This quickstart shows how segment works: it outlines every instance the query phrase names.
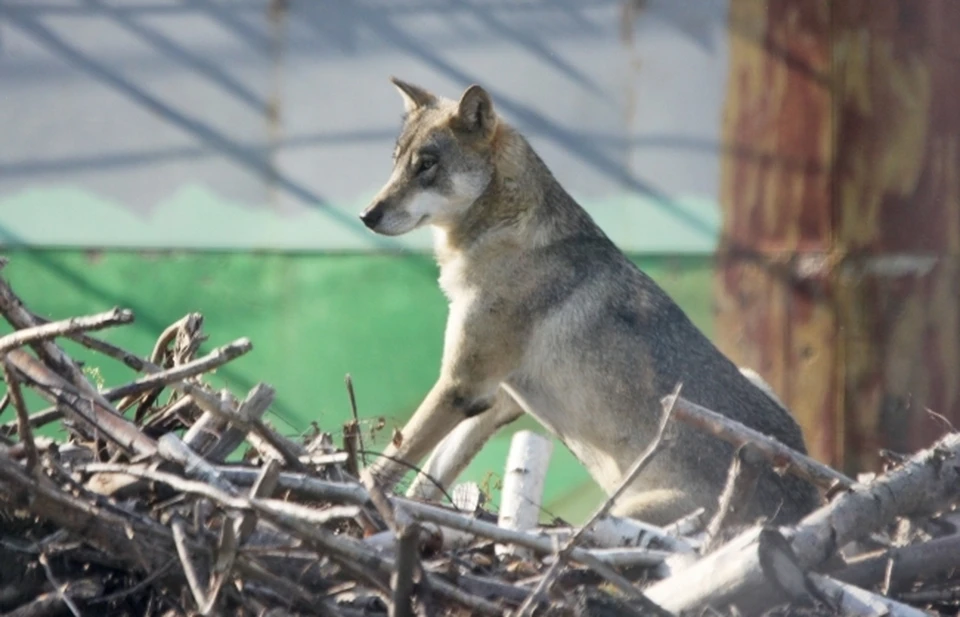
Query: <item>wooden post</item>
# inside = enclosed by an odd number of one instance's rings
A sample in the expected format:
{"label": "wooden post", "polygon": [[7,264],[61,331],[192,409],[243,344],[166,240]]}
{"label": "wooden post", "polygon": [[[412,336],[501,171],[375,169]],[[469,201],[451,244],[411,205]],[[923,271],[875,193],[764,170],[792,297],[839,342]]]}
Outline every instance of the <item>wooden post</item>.
{"label": "wooden post", "polygon": [[723,235],[717,262],[717,341],[736,363],[757,369],[799,418],[813,457],[854,472],[876,468],[878,447],[910,452],[929,444],[944,428],[926,409],[932,409],[960,427],[960,37],[960,3],[952,0],[730,0],[731,62],[725,117],[721,197]]}

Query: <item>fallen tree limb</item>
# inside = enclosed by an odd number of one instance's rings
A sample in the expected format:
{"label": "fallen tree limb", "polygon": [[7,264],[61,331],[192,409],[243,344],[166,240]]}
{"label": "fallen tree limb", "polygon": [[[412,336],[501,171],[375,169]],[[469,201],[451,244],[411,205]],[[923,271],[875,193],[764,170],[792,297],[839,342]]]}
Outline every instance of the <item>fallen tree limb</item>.
{"label": "fallen tree limb", "polygon": [[676,614],[691,613],[709,608],[722,611],[734,605],[741,613],[751,615],[760,614],[770,607],[805,596],[807,588],[806,576],[788,541],[776,530],[769,527],[750,530],[710,554],[670,577],[647,587],[644,592],[650,600],[667,610]]}
{"label": "fallen tree limb", "polygon": [[949,536],[911,545],[876,552],[861,556],[847,563],[845,568],[829,573],[838,580],[861,587],[871,587],[885,580],[888,561],[893,560],[890,582],[890,591],[898,591],[903,589],[910,583],[941,573],[960,569],[960,533]]}
{"label": "fallen tree limb", "polygon": [[861,538],[894,521],[897,517],[934,513],[960,498],[960,434],[953,433],[946,436],[931,447],[911,457],[898,467],[875,479],[870,485],[858,487],[837,497],[834,501],[805,518],[791,531],[791,544],[804,568],[817,568],[848,543]]}
{"label": "fallen tree limb", "polygon": [[[546,473],[553,446],[553,441],[531,431],[519,431],[512,437],[510,449],[508,453],[501,497],[498,525],[505,528],[526,531],[534,529],[539,521]],[[501,546],[496,547],[500,555],[528,556],[528,552],[513,546]]]}
{"label": "fallen tree limb", "polygon": [[[662,528],[638,520],[610,515],[608,514],[595,521],[589,530],[583,536],[585,541],[600,548],[627,548],[631,547],[648,548],[651,543],[658,544],[666,550],[681,553],[692,553],[697,549],[679,534],[675,535]],[[541,532],[555,537],[562,543],[568,542],[571,536],[577,532],[578,528],[543,528]]]}
{"label": "fallen tree limb", "polygon": [[784,445],[778,441],[742,424],[683,398],[679,397],[676,403],[674,414],[678,420],[695,427],[737,447],[751,446],[775,466],[826,489],[832,489],[838,486],[845,488],[853,488],[859,485],[854,480],[828,466],[821,463]]}
{"label": "fallen tree limb", "polygon": [[854,617],[874,617],[878,616],[893,617],[928,617],[927,613],[896,601],[870,592],[853,585],[834,580],[826,576],[814,573],[810,575],[811,583],[823,597],[843,615]]}
{"label": "fallen tree limb", "polygon": [[[849,542],[862,538],[890,523],[897,517],[920,513],[932,513],[960,497],[960,435],[952,434],[943,438],[934,446],[908,459],[900,466],[875,479],[870,485],[860,486],[835,498],[833,502],[809,515],[794,528],[782,530],[788,539],[796,570],[802,573],[819,567]],[[751,544],[755,530],[751,530],[667,579],[654,584],[646,590],[648,596],[670,610],[698,610],[708,606],[716,608],[726,603],[737,603],[740,610],[763,610],[783,600],[770,585],[762,547]]]}

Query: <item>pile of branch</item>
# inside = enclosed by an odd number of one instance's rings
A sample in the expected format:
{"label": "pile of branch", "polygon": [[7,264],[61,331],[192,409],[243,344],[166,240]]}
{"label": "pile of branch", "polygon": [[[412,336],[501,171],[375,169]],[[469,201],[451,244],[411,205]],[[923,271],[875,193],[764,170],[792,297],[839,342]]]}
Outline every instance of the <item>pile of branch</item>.
{"label": "pile of branch", "polygon": [[[684,399],[680,388],[665,399],[661,431],[624,480],[636,477],[669,441],[669,425],[683,421],[739,446],[715,515],[695,512],[665,529],[608,515],[616,493],[581,527],[555,521],[542,526],[539,506],[551,443],[528,431],[516,434],[507,465],[500,511],[491,513],[476,485],[460,485],[448,503],[428,503],[385,494],[375,484],[358,480],[365,451],[357,417],[346,426],[292,438],[280,434],[263,419],[275,396],[272,387],[258,383],[242,400],[207,383],[209,373],[252,349],[243,338],[199,356],[204,339],[201,315],[190,313],[161,333],[150,355],[142,358],[90,333],[133,322],[133,313],[120,309],[50,323],[29,310],[0,277],[0,312],[13,329],[0,339],[0,366],[7,386],[0,412],[12,418],[0,427],[0,615],[375,615],[596,615],[767,614],[920,615],[954,611],[960,597],[960,539],[953,510],[960,491],[960,435],[950,433],[928,449],[892,462],[883,474],[859,482]],[[736,505],[748,498],[757,469],[764,464],[822,485],[826,504],[794,527],[779,528],[738,518]],[[76,342],[136,372],[130,383],[108,388],[91,383],[88,370],[68,355],[57,339]],[[47,409],[28,409],[27,390],[46,401]]]}

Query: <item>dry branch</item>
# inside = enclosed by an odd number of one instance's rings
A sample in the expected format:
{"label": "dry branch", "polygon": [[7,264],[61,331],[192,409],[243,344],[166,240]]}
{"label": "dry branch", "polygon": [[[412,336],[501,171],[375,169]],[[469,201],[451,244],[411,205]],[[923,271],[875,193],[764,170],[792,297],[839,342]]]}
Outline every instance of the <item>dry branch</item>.
{"label": "dry branch", "polygon": [[[102,405],[107,404],[84,376],[75,362],[61,349],[51,341],[42,340],[31,343],[39,355],[48,365],[50,369],[63,377],[82,393]],[[6,280],[0,277],[0,312],[9,323],[19,330],[28,329],[40,325],[39,321],[24,307],[22,302],[13,292]]]}
{"label": "dry branch", "polygon": [[135,317],[130,310],[117,308],[103,313],[82,317],[77,317],[55,322],[51,322],[18,330],[0,338],[0,357],[13,349],[27,345],[87,331],[94,331],[121,324],[131,323]]}
{"label": "dry branch", "polygon": [[13,349],[7,355],[9,365],[16,369],[19,378],[27,380],[42,397],[55,404],[68,416],[78,421],[89,430],[103,435],[126,452],[140,454],[153,454],[157,449],[154,441],[139,431],[133,423],[123,417],[104,400],[102,396],[90,396],[75,387],[49,369],[22,349]]}
{"label": "dry branch", "polygon": [[38,462],[37,449],[29,423],[29,416],[17,378],[14,374],[14,370],[9,361],[3,357],[2,366],[4,378],[7,385],[7,394],[12,402],[17,416],[17,424],[21,438],[21,443],[25,448],[27,460],[27,471],[32,473],[36,467]]}
{"label": "dry branch", "polygon": [[[822,565],[848,543],[877,531],[899,516],[934,513],[960,497],[960,435],[951,434],[932,447],[903,462],[901,466],[875,479],[869,486],[858,486],[807,517],[794,528],[784,530],[784,535],[789,538],[791,559],[801,573]],[[692,610],[734,604],[741,610],[759,610],[768,608],[784,599],[770,583],[770,575],[764,563],[764,552],[759,543],[754,541],[754,530],[749,530],[712,554],[665,580],[654,584],[645,591],[652,600],[666,602],[665,607],[672,610]]]}
{"label": "dry branch", "polygon": [[153,371],[148,375],[123,386],[104,392],[104,397],[111,401],[144,393],[161,386],[173,384],[211,371],[249,352],[252,348],[251,342],[245,338],[241,338],[233,342],[215,349],[204,357],[164,370]]}
{"label": "dry branch", "polygon": [[[507,460],[501,497],[498,525],[505,528],[527,531],[535,528],[539,520],[547,467],[552,452],[553,442],[531,431],[518,431],[512,438]],[[529,552],[510,546],[497,546],[498,554],[529,557]]]}
{"label": "dry branch", "polygon": [[841,570],[831,572],[832,576],[840,581],[867,588],[871,588],[883,582],[888,573],[888,563],[892,562],[888,591],[900,591],[910,583],[945,572],[960,571],[960,534],[954,534],[942,538],[867,554],[852,560]]}
{"label": "dry branch", "polygon": [[676,402],[674,414],[677,419],[687,424],[709,433],[726,442],[738,447],[751,446],[775,466],[826,489],[832,489],[836,487],[851,488],[858,486],[856,482],[838,471],[784,445],[778,441],[742,424],[683,398],[679,397]]}
{"label": "dry branch", "polygon": [[805,595],[807,583],[804,572],[786,539],[776,530],[768,528],[751,530],[672,577],[651,585],[645,591],[650,599],[667,610],[678,614],[711,608],[715,610],[726,610],[732,605],[744,614],[758,614],[777,603],[783,603]]}
{"label": "dry branch", "polygon": [[805,518],[792,532],[791,543],[802,565],[808,569],[820,566],[847,544],[878,530],[900,516],[931,514],[946,507],[960,498],[960,434],[950,434],[941,439],[933,446],[909,458],[900,466],[875,479],[870,485],[857,488],[839,496],[831,503]]}
{"label": "dry branch", "polygon": [[707,526],[706,533],[706,541],[702,549],[707,554],[713,547],[722,530],[729,526],[743,522],[740,518],[743,509],[739,505],[748,503],[755,489],[761,471],[759,454],[751,446],[747,445],[737,449],[728,471],[727,481],[719,499],[717,511]]}
{"label": "dry branch", "polygon": [[[695,549],[693,545],[679,533],[675,534],[665,529],[638,520],[610,515],[606,515],[593,522],[592,526],[583,533],[583,538],[592,545],[602,548],[648,548],[651,543],[661,546],[666,550],[681,553],[693,553]],[[556,537],[562,543],[566,543],[580,528],[573,530],[566,528],[543,529],[545,533]]]}
{"label": "dry branch", "polygon": [[419,564],[418,554],[420,534],[417,525],[408,525],[401,530],[397,539],[397,556],[391,580],[391,587],[392,593],[389,617],[410,617],[414,616],[413,603],[413,598],[415,578]]}
{"label": "dry branch", "polygon": [[62,588],[51,592],[43,593],[30,602],[12,611],[5,613],[3,617],[52,617],[62,613],[66,601],[83,600],[92,599],[102,594],[102,583],[93,577],[72,580],[65,583]]}
{"label": "dry branch", "polygon": [[814,573],[810,575],[810,580],[819,593],[823,597],[843,615],[854,617],[874,617],[878,616],[895,617],[928,617],[925,612],[890,599],[843,582],[837,581],[825,576]]}
{"label": "dry branch", "polygon": [[[203,414],[184,435],[184,442],[192,449],[203,454],[206,459],[215,462],[221,462],[241,444],[245,438],[246,432],[233,426],[226,417],[209,412]],[[273,402],[275,397],[275,391],[265,384],[258,384],[249,393],[237,411],[237,416],[249,422],[260,419]]]}

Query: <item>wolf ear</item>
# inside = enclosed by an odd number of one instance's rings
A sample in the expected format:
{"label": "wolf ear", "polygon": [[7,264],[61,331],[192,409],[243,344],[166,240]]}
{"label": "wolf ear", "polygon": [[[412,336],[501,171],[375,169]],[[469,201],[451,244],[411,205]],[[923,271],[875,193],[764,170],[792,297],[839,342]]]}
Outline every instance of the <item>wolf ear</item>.
{"label": "wolf ear", "polygon": [[396,86],[402,97],[404,102],[405,110],[408,113],[418,108],[436,103],[436,97],[427,91],[417,86],[405,82],[394,77],[390,77],[390,81]]}
{"label": "wolf ear", "polygon": [[467,131],[475,132],[484,136],[489,136],[495,127],[497,119],[493,108],[493,104],[489,94],[480,85],[471,85],[461,96],[458,106],[458,118],[462,127]]}

